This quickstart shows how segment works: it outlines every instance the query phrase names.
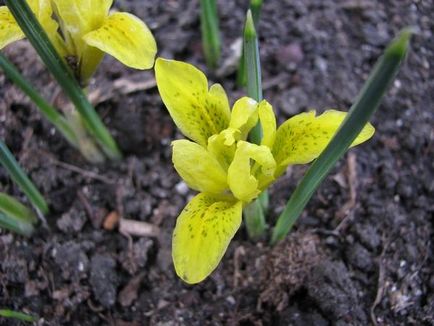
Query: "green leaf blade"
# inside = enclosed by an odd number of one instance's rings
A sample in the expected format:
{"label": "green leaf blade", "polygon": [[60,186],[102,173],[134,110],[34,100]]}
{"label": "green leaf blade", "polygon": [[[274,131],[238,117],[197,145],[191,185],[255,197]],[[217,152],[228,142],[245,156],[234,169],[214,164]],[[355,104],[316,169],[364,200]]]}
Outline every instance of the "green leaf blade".
{"label": "green leaf blade", "polygon": [[10,175],[12,179],[20,188],[26,195],[32,204],[43,214],[48,213],[48,205],[42,195],[23,170],[5,144],[0,140],[0,164],[4,166],[4,167]]}
{"label": "green leaf blade", "polygon": [[66,139],[71,144],[76,147],[78,147],[78,140],[73,130],[69,125],[65,118],[53,107],[45,101],[31,85],[19,72],[14,66],[4,55],[0,53],[0,66],[3,70],[6,76],[16,84],[35,104],[48,121],[52,123]]}
{"label": "green leaf blade", "polygon": [[208,66],[213,69],[217,68],[221,53],[221,44],[219,27],[219,23],[217,11],[217,5],[216,0],[200,0],[201,14],[200,13],[201,23],[201,28],[203,48],[205,56],[206,61]]}
{"label": "green leaf blade", "polygon": [[407,54],[409,43],[410,35],[408,30],[404,30],[396,39],[392,41],[385,51],[383,56],[379,60],[351,108],[346,118],[337,132],[326,148],[308,170],[289,200],[284,210],[278,219],[272,235],[271,243],[274,244],[283,239],[290,230],[302,212],[307,203],[321,183],[336,163],[344,154],[350,145],[360,132],[378,107],[389,86],[395,77],[403,60]]}

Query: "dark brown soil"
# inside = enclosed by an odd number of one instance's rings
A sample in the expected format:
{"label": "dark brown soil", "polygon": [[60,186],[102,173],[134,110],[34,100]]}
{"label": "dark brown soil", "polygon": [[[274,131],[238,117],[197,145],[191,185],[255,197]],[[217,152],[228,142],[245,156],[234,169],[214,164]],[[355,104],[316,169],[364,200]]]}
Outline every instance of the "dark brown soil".
{"label": "dark brown soil", "polygon": [[[41,227],[30,240],[4,232],[0,232],[0,306],[40,316],[39,325],[364,325],[375,323],[379,325],[434,325],[434,285],[432,247],[434,200],[434,131],[434,4],[430,1],[381,1],[284,0],[265,1],[260,27],[261,51],[265,96],[274,106],[280,120],[312,107],[321,111],[327,107],[348,108],[386,44],[403,26],[418,26],[408,59],[373,120],[377,132],[371,141],[352,151],[335,169],[316,194],[287,240],[271,249],[266,242],[252,243],[241,228],[218,269],[208,280],[196,286],[186,286],[175,276],[170,255],[170,238],[176,217],[191,194],[172,169],[170,141],[180,137],[159,98],[155,87],[130,94],[113,93],[105,86],[119,79],[153,80],[151,72],[139,73],[125,68],[110,58],[105,59],[91,88],[101,87],[108,98],[96,107],[126,155],[121,162],[96,166],[86,163],[41,116],[25,96],[0,74],[0,134],[49,201],[51,209],[47,227]],[[119,9],[129,11],[144,19],[155,33],[161,56],[185,60],[205,68],[201,50],[197,1],[119,1],[115,3]],[[5,49],[6,54],[47,98],[52,98],[58,89],[25,41]],[[219,1],[223,42],[223,61],[231,57],[230,45],[239,37],[247,1]],[[101,226],[108,213],[114,211],[129,219],[144,221],[159,227],[159,237],[126,237],[116,230],[108,231]],[[271,191],[270,223],[275,220],[306,168],[294,167]],[[235,74],[228,68],[214,76],[227,89],[232,101],[243,93],[234,86]],[[0,168],[0,190],[26,200]],[[16,321],[0,319],[0,325],[19,325]],[[357,200],[351,203],[351,190]]]}

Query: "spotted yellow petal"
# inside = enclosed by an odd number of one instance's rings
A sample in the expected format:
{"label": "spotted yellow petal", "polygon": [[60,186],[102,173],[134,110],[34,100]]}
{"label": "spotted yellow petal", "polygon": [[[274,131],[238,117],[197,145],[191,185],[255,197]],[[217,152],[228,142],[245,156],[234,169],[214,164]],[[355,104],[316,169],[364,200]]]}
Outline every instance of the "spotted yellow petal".
{"label": "spotted yellow petal", "polygon": [[228,127],[230,118],[230,111],[225,92],[221,86],[213,85],[208,92],[208,84],[207,79],[203,73],[192,65],[183,62],[158,58],[155,65],[156,80],[160,95],[171,116],[175,123],[184,135],[206,148],[209,137],[220,132]]}
{"label": "spotted yellow petal", "polygon": [[259,103],[258,110],[259,118],[262,129],[263,136],[261,141],[261,145],[267,146],[271,149],[274,143],[276,134],[276,118],[272,107],[265,99]]}
{"label": "spotted yellow petal", "polygon": [[6,6],[1,6],[0,9],[0,49],[4,48],[4,47],[13,42],[25,38],[24,34],[16,22],[13,16],[9,10]]}
{"label": "spotted yellow petal", "polygon": [[263,189],[259,189],[259,182],[252,172],[252,159],[259,166],[261,174],[268,177],[272,177],[276,168],[276,164],[270,150],[267,146],[253,144],[243,141],[239,141],[237,144],[237,148],[232,162],[228,170],[228,182],[233,195],[240,200],[247,203],[257,197]]}
{"label": "spotted yellow petal", "polygon": [[195,143],[188,140],[177,140],[172,142],[173,148],[173,154],[172,158],[175,168],[179,174],[190,187],[199,191],[214,194],[219,194],[228,188],[226,172],[223,169],[217,160],[203,147]]}
{"label": "spotted yellow petal", "polygon": [[[32,11],[46,32],[59,54],[63,56],[65,52],[63,42],[57,31],[58,29],[58,24],[52,17],[52,10],[50,0],[28,0],[28,3]],[[25,36],[9,10],[5,5],[0,8],[0,49],[13,42],[24,38]]]}
{"label": "spotted yellow petal", "polygon": [[[277,131],[275,143],[272,151],[278,165],[276,176],[282,174],[289,164],[303,164],[308,163],[317,158],[327,145],[336,132],[348,113],[334,110],[329,110],[317,117],[314,111],[306,113],[302,113],[291,118],[279,127]],[[369,122],[350,146],[355,146],[371,138],[374,133],[374,128]]]}
{"label": "spotted yellow petal", "polygon": [[106,53],[111,55],[127,66],[137,69],[150,69],[153,65],[157,49],[155,40],[151,32],[145,23],[135,16],[127,13],[114,13],[105,20],[102,26],[97,29],[90,32],[83,36],[84,41],[89,45],[97,48]]}
{"label": "spotted yellow petal", "polygon": [[242,202],[236,202],[220,201],[216,198],[206,194],[200,193],[190,201],[178,217],[173,235],[172,248],[172,255],[176,272],[179,277],[189,284],[199,283],[212,273],[221,260],[231,240],[241,224],[242,208]]}

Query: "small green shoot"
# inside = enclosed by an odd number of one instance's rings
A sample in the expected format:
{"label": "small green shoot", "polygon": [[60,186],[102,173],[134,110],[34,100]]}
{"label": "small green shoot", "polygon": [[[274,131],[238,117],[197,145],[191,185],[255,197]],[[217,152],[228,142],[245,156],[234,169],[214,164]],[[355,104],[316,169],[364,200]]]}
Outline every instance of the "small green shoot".
{"label": "small green shoot", "polygon": [[26,322],[36,322],[38,319],[38,317],[32,316],[24,313],[11,310],[7,309],[0,309],[0,317],[2,317],[14,319]]}
{"label": "small green shoot", "polygon": [[48,206],[46,202],[41,194],[19,165],[15,158],[4,143],[0,139],[0,164],[3,165],[6,170],[9,174],[12,179],[20,188],[25,194],[36,209],[43,214],[48,213]]}
{"label": "small green shoot", "polygon": [[217,68],[218,63],[220,58],[221,46],[219,27],[219,19],[218,17],[216,0],[200,0],[200,12],[201,28],[203,48],[204,53],[205,57],[208,67],[213,69]]}
{"label": "small green shoot", "polygon": [[19,202],[14,198],[4,193],[0,193],[0,227],[4,228],[19,234],[26,236],[30,236],[34,229],[33,225],[37,222],[37,218],[31,210]]}
{"label": "small green shoot", "polygon": [[[238,68],[237,75],[237,85],[240,87],[246,86],[247,82],[246,62],[245,57],[244,43],[243,42],[242,47],[241,56]],[[258,27],[263,0],[251,0],[250,3],[250,9],[255,29],[257,31]]]}
{"label": "small green shoot", "polygon": [[411,33],[409,29],[405,29],[392,41],[386,49],[384,55],[380,58],[363,88],[356,99],[347,116],[336,134],[326,148],[308,170],[289,200],[284,210],[281,214],[273,231],[271,243],[274,244],[283,239],[291,229],[306,205],[318,187],[336,163],[343,155],[378,107],[389,86],[395,77],[403,60],[406,56],[408,50]]}

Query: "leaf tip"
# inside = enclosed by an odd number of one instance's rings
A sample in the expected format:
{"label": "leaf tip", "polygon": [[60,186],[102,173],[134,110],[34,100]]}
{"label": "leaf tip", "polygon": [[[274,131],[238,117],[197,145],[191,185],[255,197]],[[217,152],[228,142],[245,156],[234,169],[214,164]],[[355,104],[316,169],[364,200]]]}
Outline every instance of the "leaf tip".
{"label": "leaf tip", "polygon": [[249,9],[247,12],[245,25],[244,30],[244,38],[248,39],[252,39],[257,37],[256,31],[252,14],[251,10]]}

